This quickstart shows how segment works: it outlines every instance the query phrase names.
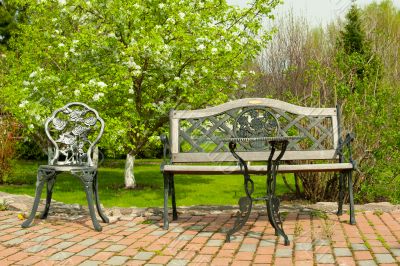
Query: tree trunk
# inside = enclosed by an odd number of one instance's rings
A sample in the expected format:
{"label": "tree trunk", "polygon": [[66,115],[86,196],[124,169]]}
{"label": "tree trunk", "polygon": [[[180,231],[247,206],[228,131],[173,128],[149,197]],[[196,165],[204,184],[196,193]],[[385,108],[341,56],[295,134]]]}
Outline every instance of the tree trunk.
{"label": "tree trunk", "polygon": [[125,170],[124,174],[125,184],[125,188],[132,189],[136,187],[136,181],[134,175],[134,164],[135,156],[132,155],[128,153],[126,159]]}

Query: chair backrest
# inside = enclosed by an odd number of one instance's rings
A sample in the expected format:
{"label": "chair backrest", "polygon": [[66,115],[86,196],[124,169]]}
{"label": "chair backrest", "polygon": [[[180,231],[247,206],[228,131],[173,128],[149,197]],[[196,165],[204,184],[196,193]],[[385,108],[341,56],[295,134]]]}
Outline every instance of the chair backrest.
{"label": "chair backrest", "polygon": [[46,134],[53,145],[53,153],[49,155],[49,165],[71,165],[94,166],[94,164],[92,156],[94,147],[100,139],[104,131],[104,122],[100,117],[97,111],[83,103],[77,102],[72,102],[54,111],[50,118],[48,118],[45,124],[45,130]]}

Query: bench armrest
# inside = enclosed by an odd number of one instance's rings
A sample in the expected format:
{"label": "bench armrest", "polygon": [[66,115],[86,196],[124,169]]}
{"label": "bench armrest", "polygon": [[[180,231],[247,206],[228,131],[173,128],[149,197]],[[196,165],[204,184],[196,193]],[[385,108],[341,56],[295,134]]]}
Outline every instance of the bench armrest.
{"label": "bench armrest", "polygon": [[[341,140],[340,139],[338,150],[338,152],[340,159],[341,162],[347,161],[351,163],[353,166],[355,170],[356,166],[356,162],[353,160],[352,155],[352,151],[351,144],[355,137],[354,133],[350,132],[352,133],[347,133],[343,141]],[[346,152],[348,158],[345,158],[344,148],[345,149],[347,150],[347,154]]]}
{"label": "bench armrest", "polygon": [[163,145],[163,162],[161,163],[160,170],[163,171],[164,165],[169,164],[171,164],[171,158],[172,154],[171,153],[169,140],[167,136],[168,135],[163,134],[161,136],[160,134],[160,139]]}

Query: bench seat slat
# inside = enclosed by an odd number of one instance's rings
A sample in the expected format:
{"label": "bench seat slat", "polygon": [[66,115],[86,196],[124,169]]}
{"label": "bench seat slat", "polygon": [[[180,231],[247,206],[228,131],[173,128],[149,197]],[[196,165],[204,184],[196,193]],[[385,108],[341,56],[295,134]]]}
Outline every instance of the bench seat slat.
{"label": "bench seat slat", "polygon": [[[181,174],[241,174],[242,172],[239,166],[229,165],[216,166],[210,165],[165,165],[163,171],[172,173]],[[311,172],[325,172],[332,171],[334,172],[353,169],[353,165],[350,163],[334,163],[332,164],[310,164],[288,165],[280,165],[278,169],[279,174],[280,173]],[[249,168],[249,173],[267,174],[267,166],[257,165],[247,167]]]}

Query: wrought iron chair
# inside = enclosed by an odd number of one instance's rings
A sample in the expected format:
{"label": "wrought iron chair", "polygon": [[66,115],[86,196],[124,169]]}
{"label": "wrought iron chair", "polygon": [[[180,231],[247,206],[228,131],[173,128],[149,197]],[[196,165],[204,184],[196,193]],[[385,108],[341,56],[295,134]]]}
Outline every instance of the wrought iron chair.
{"label": "wrought iron chair", "polygon": [[47,193],[46,202],[44,210],[40,216],[41,220],[47,218],[49,211],[52,195],[53,188],[55,183],[57,174],[64,172],[68,172],[77,177],[82,181],[86,195],[90,214],[94,227],[96,231],[101,231],[102,228],[97,220],[94,208],[93,196],[95,200],[98,213],[104,223],[108,223],[109,220],[101,209],[98,192],[97,167],[97,161],[93,157],[96,146],[102,135],[104,130],[104,122],[99,116],[97,111],[83,103],[77,102],[72,102],[59,109],[55,110],[51,116],[45,123],[45,132],[50,141],[53,146],[49,149],[48,160],[48,165],[40,165],[37,174],[36,192],[32,210],[28,218],[22,225],[23,228],[29,227],[33,220],[37,211],[43,187],[47,182]]}

